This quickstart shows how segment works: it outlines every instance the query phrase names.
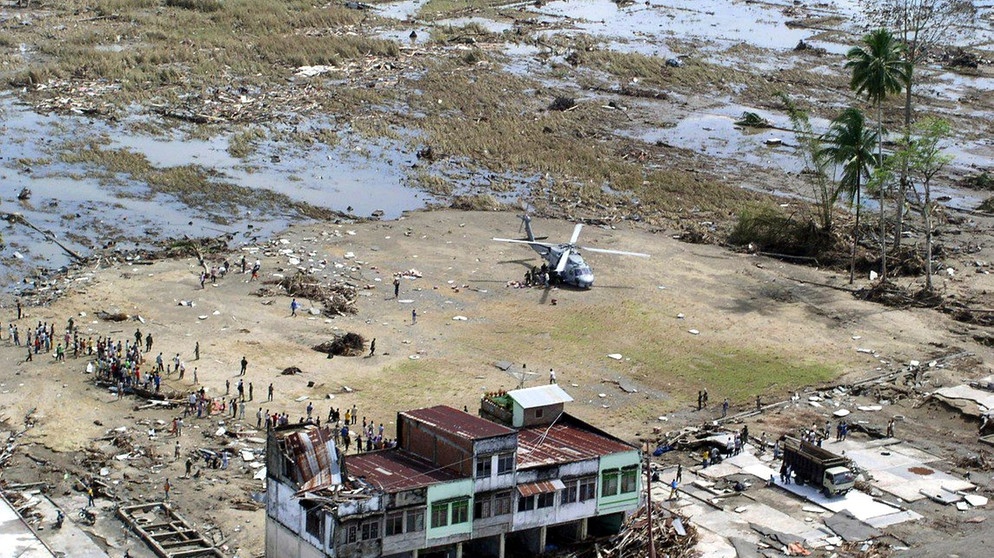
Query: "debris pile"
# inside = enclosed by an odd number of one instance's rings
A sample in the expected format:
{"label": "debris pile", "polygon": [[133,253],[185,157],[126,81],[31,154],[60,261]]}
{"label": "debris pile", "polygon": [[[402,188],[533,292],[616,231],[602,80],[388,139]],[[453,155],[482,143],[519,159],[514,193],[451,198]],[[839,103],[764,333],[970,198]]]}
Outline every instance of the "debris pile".
{"label": "debris pile", "polygon": [[920,307],[925,308],[939,306],[942,302],[942,297],[937,292],[924,289],[913,291],[891,282],[881,281],[868,288],[863,288],[854,292],[854,296],[865,301],[874,302],[897,308]]}
{"label": "debris pile", "polygon": [[549,110],[556,111],[568,111],[574,109],[577,105],[576,101],[574,98],[562,96],[557,96],[552,102],[549,107]]}
{"label": "debris pile", "polygon": [[333,340],[312,347],[314,351],[336,356],[361,356],[364,352],[365,339],[361,335],[350,332],[345,334],[336,336]]}
{"label": "debris pile", "polygon": [[323,313],[328,316],[354,314],[358,311],[355,306],[359,290],[356,286],[343,282],[325,284],[301,271],[293,276],[265,282],[263,287],[256,294],[261,297],[283,294],[278,291],[282,290],[288,296],[298,297],[318,302],[324,305]]}
{"label": "debris pile", "polygon": [[[666,556],[677,558],[695,555],[694,549],[699,537],[697,530],[685,517],[678,513],[667,509],[657,502],[652,502],[652,536],[657,556]],[[631,558],[644,556],[649,543],[649,520],[647,516],[648,506],[643,505],[627,519],[620,534],[610,539],[606,545],[596,544],[594,548],[594,555],[601,558]],[[568,556],[579,558],[584,553],[575,553]]]}
{"label": "debris pile", "polygon": [[947,66],[957,68],[963,68],[977,70],[982,61],[979,56],[960,47],[955,47],[945,52],[942,57],[943,63]]}
{"label": "debris pile", "polygon": [[768,119],[762,117],[755,112],[745,111],[740,118],[740,119],[734,123],[738,126],[758,128],[770,128],[773,126]]}

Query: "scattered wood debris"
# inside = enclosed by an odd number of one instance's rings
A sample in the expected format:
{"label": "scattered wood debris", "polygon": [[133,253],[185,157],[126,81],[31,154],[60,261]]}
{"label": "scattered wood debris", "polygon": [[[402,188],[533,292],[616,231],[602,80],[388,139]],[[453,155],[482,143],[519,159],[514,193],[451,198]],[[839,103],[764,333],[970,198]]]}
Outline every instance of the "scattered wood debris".
{"label": "scattered wood debris", "polygon": [[[652,502],[652,532],[657,556],[675,558],[687,557],[696,555],[694,548],[699,538],[697,530],[690,522],[688,518],[679,513],[667,509],[657,502]],[[562,558],[579,558],[589,556],[595,556],[599,558],[625,558],[646,555],[649,538],[648,528],[649,522],[647,515],[648,507],[644,504],[626,520],[621,532],[604,543],[596,543],[592,552],[588,549],[571,552]]]}
{"label": "scattered wood debris", "polygon": [[266,287],[261,288],[256,294],[261,297],[270,296],[281,294],[319,302],[324,306],[323,313],[328,316],[354,314],[358,311],[355,305],[358,298],[359,289],[354,285],[344,282],[322,283],[313,277],[303,272],[299,272],[293,276],[265,282]]}

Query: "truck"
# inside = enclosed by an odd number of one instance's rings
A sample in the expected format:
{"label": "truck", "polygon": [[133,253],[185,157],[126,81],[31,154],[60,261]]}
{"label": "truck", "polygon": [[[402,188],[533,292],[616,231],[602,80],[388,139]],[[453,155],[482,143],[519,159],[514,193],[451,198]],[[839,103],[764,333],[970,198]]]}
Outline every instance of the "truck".
{"label": "truck", "polygon": [[847,459],[817,445],[788,436],[783,439],[783,462],[791,469],[796,480],[797,484],[809,484],[819,487],[826,496],[843,495],[854,487],[855,476],[849,467]]}

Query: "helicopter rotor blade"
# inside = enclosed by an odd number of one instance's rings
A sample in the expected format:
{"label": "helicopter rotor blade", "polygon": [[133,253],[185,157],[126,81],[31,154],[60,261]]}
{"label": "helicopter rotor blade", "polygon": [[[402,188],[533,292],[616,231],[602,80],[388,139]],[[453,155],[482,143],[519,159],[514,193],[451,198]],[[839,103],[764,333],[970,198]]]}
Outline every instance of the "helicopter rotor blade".
{"label": "helicopter rotor blade", "polygon": [[559,245],[548,243],[540,242],[524,240],[497,238],[495,237],[491,239],[495,241],[533,245],[541,246],[548,248],[554,247]]}
{"label": "helicopter rotor blade", "polygon": [[562,253],[556,266],[555,271],[558,274],[563,272],[568,263],[569,257],[572,252],[568,249]]}
{"label": "helicopter rotor blade", "polygon": [[569,244],[574,244],[577,240],[583,225],[579,223],[575,225]]}
{"label": "helicopter rotor blade", "polygon": [[648,258],[651,256],[649,254],[615,250],[594,248],[588,247],[579,247],[585,251],[612,254],[619,255],[623,255],[641,257]]}

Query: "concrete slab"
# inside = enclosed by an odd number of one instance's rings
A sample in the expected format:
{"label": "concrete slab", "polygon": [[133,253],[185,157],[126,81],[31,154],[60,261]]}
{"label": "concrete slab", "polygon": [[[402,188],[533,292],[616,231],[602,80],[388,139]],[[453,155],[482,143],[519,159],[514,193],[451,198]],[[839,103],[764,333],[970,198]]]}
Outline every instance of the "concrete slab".
{"label": "concrete slab", "polygon": [[[794,484],[785,485],[777,484],[780,488],[806,499],[811,502],[834,512],[849,510],[854,516],[863,521],[876,517],[894,514],[901,511],[899,508],[877,501],[867,494],[854,490],[845,495],[827,498],[817,489],[809,485],[802,486]],[[768,478],[774,471],[764,465],[754,465],[743,471],[762,478]],[[913,516],[909,516],[907,520],[922,518],[917,513]],[[779,478],[778,473],[775,478]]]}
{"label": "concrete slab", "polygon": [[865,522],[874,527],[880,529],[893,525],[910,521],[916,521],[923,516],[912,511],[907,510],[889,514],[883,515],[866,519]]}
{"label": "concrete slab", "polygon": [[699,539],[695,549],[702,556],[717,558],[736,558],[739,556],[734,546],[725,538],[709,530],[703,529],[698,529]]}
{"label": "concrete slab", "polygon": [[849,512],[845,510],[833,515],[825,521],[826,525],[845,540],[852,542],[863,541],[873,539],[882,535],[881,531],[856,518]]}
{"label": "concrete slab", "polygon": [[961,384],[956,386],[941,388],[932,393],[934,396],[950,403],[959,408],[966,414],[976,416],[980,415],[989,410],[994,409],[994,393],[988,391],[977,389],[965,384]]}
{"label": "concrete slab", "polygon": [[[75,558],[107,558],[108,554],[97,545],[87,532],[77,525],[78,515],[65,510],[67,516],[61,529],[47,529],[42,533],[47,544],[58,554]],[[36,508],[46,519],[48,525],[54,523],[58,508],[55,503],[47,497],[39,495],[39,502]],[[103,525],[103,522],[113,515],[111,511],[92,508],[98,514],[98,526]],[[80,508],[85,504],[85,496],[79,495]]]}
{"label": "concrete slab", "polygon": [[831,449],[837,452],[841,451],[857,465],[871,474],[873,486],[909,502],[923,499],[925,495],[945,489],[953,491],[961,490],[972,491],[976,488],[973,484],[945,473],[928,464],[941,461],[938,457],[908,445],[898,443],[880,447],[871,447],[856,441],[849,440],[832,445]]}
{"label": "concrete slab", "polygon": [[9,502],[4,498],[0,497],[0,546],[1,552],[8,556],[15,556],[19,558],[55,558],[55,554],[40,540],[32,529],[27,525]]}

